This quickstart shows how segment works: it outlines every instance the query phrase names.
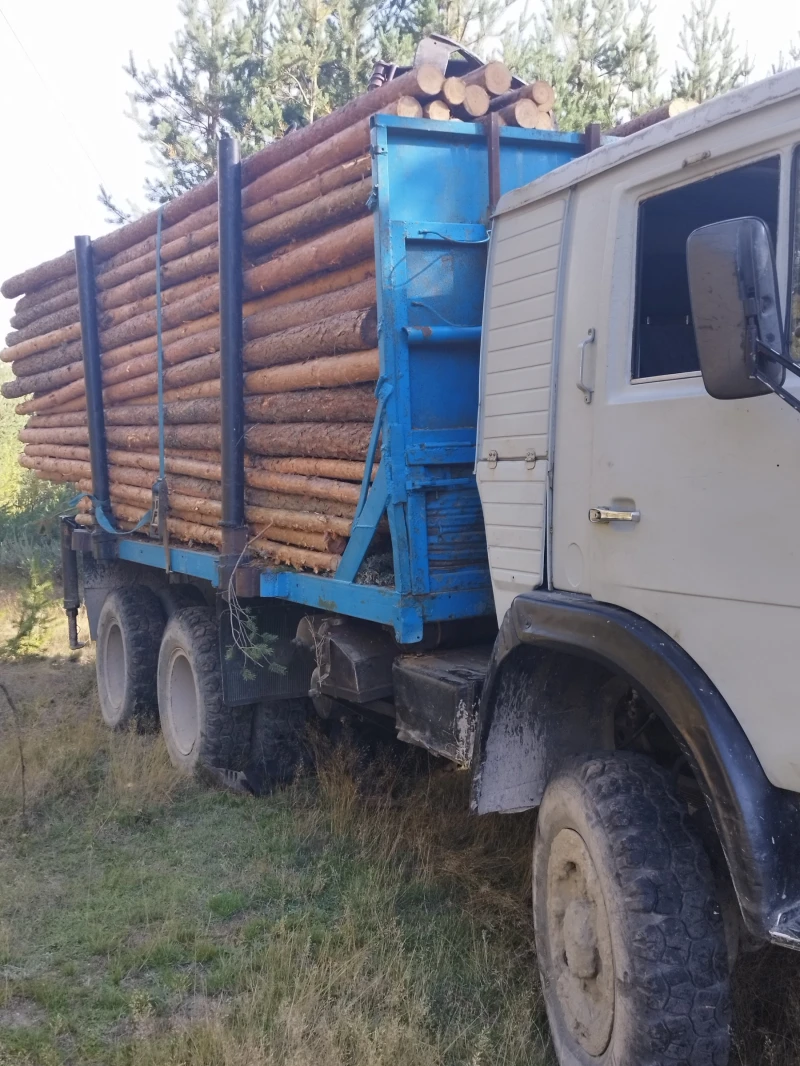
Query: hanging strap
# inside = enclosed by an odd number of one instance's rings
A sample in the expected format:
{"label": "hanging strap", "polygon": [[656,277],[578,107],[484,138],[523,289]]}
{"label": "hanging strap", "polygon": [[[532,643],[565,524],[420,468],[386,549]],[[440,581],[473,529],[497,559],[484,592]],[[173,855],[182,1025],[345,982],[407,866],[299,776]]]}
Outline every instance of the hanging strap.
{"label": "hanging strap", "polygon": [[155,251],[156,289],[157,380],[158,427],[159,449],[159,476],[152,488],[153,494],[153,505],[151,509],[151,536],[160,537],[164,548],[166,573],[170,573],[171,565],[168,524],[168,487],[166,479],[165,458],[164,364],[162,318],[162,252],[163,204],[158,207]]}

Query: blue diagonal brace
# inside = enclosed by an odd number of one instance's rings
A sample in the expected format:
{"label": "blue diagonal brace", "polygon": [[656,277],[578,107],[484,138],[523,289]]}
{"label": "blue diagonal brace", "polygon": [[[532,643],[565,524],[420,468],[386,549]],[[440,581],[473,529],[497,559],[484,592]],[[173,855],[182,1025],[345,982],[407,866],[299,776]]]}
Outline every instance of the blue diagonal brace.
{"label": "blue diagonal brace", "polygon": [[383,459],[380,464],[362,509],[354,521],[350,536],[349,542],[336,571],[336,581],[353,581],[368,549],[378,525],[386,509],[388,498],[388,486]]}

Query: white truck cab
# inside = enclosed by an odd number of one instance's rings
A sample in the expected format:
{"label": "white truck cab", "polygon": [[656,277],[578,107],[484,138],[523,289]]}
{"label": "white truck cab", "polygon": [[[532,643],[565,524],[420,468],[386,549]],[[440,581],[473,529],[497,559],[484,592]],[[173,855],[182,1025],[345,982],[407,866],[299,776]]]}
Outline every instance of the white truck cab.
{"label": "white truck cab", "polygon": [[[562,1063],[643,1063],[678,1062],[727,1062],[724,978],[713,921],[693,926],[687,897],[703,891],[674,857],[693,824],[717,872],[714,896],[730,945],[740,922],[754,938],[800,947],[800,723],[794,655],[800,605],[800,386],[793,361],[800,351],[800,72],[795,69],[730,94],[624,139],[616,139],[501,199],[494,219],[484,320],[477,476],[484,512],[500,634],[479,731],[474,807],[479,811],[540,808],[534,863],[534,910],[540,966],[555,1044]],[[660,767],[689,812],[682,828],[662,830],[645,760]],[[704,952],[706,967],[692,967],[693,949]]]}

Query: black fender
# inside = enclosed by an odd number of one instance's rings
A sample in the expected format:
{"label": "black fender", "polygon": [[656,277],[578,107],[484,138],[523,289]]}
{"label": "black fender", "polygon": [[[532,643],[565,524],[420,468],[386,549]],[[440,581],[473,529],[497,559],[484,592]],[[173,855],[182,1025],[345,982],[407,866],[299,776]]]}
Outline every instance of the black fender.
{"label": "black fender", "polygon": [[[575,594],[537,591],[518,596],[509,608],[497,638],[478,716],[473,781],[473,811],[516,810],[538,806],[548,775],[562,757],[612,745],[596,701],[615,678],[633,686],[667,725],[688,759],[704,795],[724,853],[746,926],[753,935],[800,948],[800,796],[770,784],[744,731],[716,686],[679,644],[653,624],[624,609]],[[573,657],[574,695],[562,679],[552,692],[552,655]],[[594,686],[594,705],[581,697]],[[519,686],[519,669],[525,671],[526,684]]]}

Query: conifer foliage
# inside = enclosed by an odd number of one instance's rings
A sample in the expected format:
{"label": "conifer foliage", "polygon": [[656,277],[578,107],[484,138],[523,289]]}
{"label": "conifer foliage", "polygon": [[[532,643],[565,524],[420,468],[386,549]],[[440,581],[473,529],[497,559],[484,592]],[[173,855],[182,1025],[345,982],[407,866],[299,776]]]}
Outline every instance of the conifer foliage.
{"label": "conifer foliage", "polygon": [[680,39],[680,48],[686,59],[677,66],[672,79],[672,95],[694,100],[700,103],[744,84],[752,72],[753,64],[746,51],[742,52],[736,42],[729,14],[721,23],[716,13],[716,0],[692,0],[690,12],[684,16]]}

